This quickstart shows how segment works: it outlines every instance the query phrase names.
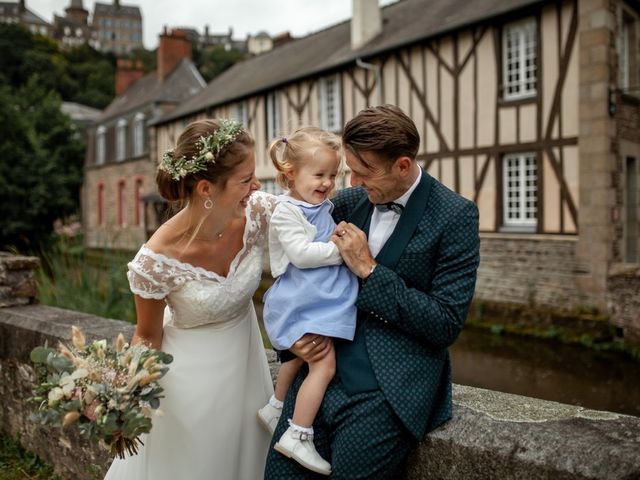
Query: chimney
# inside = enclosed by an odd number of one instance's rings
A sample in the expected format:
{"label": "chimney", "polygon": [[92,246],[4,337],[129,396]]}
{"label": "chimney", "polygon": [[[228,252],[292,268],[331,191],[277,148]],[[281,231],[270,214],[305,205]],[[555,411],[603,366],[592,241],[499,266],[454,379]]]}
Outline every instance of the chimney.
{"label": "chimney", "polygon": [[352,50],[356,50],[362,47],[379,34],[382,30],[382,22],[381,11],[377,0],[353,0],[353,14],[351,24],[351,46]]}
{"label": "chimney", "polygon": [[116,96],[118,96],[124,92],[128,87],[144,76],[144,73],[142,69],[142,63],[139,61],[134,62],[133,60],[125,59],[117,59],[116,74],[115,73],[116,83]]}
{"label": "chimney", "polygon": [[25,12],[26,11],[26,7],[25,2],[24,0],[20,0],[19,3],[19,11],[21,14]]}
{"label": "chimney", "polygon": [[160,35],[160,40],[157,52],[157,70],[159,79],[163,81],[175,68],[184,58],[191,58],[192,54],[192,45],[187,36],[186,32],[178,29],[172,31],[168,31],[165,26],[164,33]]}

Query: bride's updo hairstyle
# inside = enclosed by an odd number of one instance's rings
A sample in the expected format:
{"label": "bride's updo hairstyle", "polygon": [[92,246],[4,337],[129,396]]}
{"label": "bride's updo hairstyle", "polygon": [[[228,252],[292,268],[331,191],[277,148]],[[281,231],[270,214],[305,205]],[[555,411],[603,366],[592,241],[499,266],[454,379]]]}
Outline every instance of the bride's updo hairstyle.
{"label": "bride's updo hairstyle", "polygon": [[[201,180],[206,180],[212,183],[224,186],[235,168],[244,160],[249,152],[254,146],[254,141],[250,134],[242,127],[233,135],[233,140],[226,144],[206,162],[206,169],[193,172],[172,173],[162,168],[158,168],[156,181],[160,195],[171,202],[180,201],[184,202],[190,199],[196,184]],[[201,137],[206,139],[218,133],[225,121],[217,119],[205,119],[195,121],[189,124],[178,138],[175,149],[166,153],[170,159],[192,159],[201,153]]]}

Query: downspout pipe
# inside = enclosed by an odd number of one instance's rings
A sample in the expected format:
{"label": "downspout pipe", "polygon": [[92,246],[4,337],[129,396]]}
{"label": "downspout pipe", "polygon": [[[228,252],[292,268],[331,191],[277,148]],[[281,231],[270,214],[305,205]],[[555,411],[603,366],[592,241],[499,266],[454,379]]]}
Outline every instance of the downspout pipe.
{"label": "downspout pipe", "polygon": [[359,67],[373,72],[375,77],[377,102],[374,103],[377,105],[382,104],[381,76],[380,66],[375,64],[365,62],[360,58],[356,58],[356,65]]}

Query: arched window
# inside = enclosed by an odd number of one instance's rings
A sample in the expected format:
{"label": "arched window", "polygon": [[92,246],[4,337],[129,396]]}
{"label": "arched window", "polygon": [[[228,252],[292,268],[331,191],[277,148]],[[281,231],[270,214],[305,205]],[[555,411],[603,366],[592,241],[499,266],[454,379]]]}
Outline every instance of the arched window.
{"label": "arched window", "polygon": [[135,210],[135,225],[142,225],[144,220],[144,203],[140,200],[144,194],[143,183],[143,178],[137,178],[135,182],[134,194]]}
{"label": "arched window", "polygon": [[118,183],[118,195],[117,199],[118,225],[122,227],[126,226],[125,211],[125,181],[121,179]]}
{"label": "arched window", "polygon": [[104,226],[104,184],[100,181],[97,188],[97,226]]}
{"label": "arched window", "polygon": [[127,138],[127,119],[119,119],[117,123],[116,138],[116,160],[120,161],[124,160],[126,156]]}
{"label": "arched window", "polygon": [[97,165],[101,165],[105,163],[106,155],[106,126],[99,126],[96,131],[96,157],[95,161]]}
{"label": "arched window", "polygon": [[145,116],[143,112],[139,112],[135,115],[134,124],[134,156],[136,157],[141,156],[144,152],[145,128]]}

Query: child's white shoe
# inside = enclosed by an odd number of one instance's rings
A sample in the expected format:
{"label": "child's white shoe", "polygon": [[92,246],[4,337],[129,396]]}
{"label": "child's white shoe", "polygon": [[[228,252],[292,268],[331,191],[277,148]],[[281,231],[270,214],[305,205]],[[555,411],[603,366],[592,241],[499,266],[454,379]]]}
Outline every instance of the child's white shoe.
{"label": "child's white shoe", "polygon": [[289,458],[291,458],[306,468],[317,473],[327,476],[331,474],[331,465],[320,456],[316,450],[313,441],[313,435],[293,430],[290,426],[274,446],[274,449]]}
{"label": "child's white shoe", "polygon": [[274,432],[277,424],[281,415],[282,409],[279,409],[273,406],[269,403],[268,403],[259,410],[257,416],[260,423],[264,429],[272,435]]}

